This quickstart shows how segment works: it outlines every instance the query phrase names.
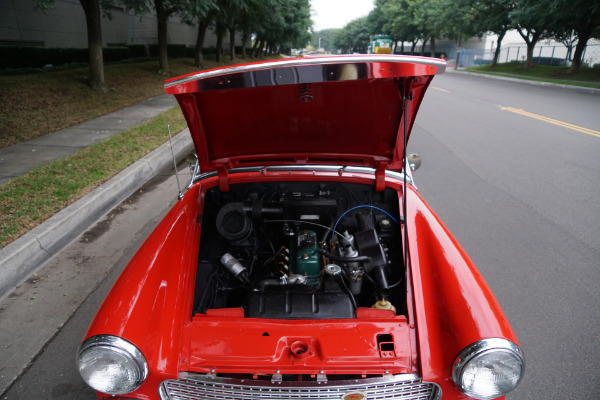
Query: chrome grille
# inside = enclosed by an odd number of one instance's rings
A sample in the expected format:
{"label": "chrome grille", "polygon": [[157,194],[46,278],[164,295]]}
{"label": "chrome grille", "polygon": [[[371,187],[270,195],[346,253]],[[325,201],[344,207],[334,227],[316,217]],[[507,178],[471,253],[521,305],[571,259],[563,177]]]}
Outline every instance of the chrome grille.
{"label": "chrome grille", "polygon": [[389,377],[322,382],[275,382],[214,377],[209,375],[182,373],[178,380],[165,380],[160,387],[160,396],[162,400],[330,400],[340,400],[344,395],[357,392],[364,394],[368,400],[435,400],[441,398],[441,391],[436,384],[423,382],[417,375],[409,374]]}

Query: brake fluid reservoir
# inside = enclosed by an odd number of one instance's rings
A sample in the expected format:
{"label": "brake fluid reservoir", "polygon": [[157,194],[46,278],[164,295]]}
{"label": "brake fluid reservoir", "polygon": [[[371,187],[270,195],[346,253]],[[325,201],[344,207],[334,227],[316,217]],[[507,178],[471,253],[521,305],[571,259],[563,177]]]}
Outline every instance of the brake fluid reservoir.
{"label": "brake fluid reservoir", "polygon": [[293,240],[292,248],[294,252],[294,273],[307,276],[307,284],[317,287],[320,287],[320,266],[316,232],[306,230],[304,231],[300,231]]}

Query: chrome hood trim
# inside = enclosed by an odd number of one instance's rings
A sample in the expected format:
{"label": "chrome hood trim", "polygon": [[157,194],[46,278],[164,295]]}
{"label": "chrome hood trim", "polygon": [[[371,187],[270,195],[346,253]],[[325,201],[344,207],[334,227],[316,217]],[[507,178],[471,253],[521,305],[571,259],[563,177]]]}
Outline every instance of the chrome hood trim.
{"label": "chrome hood trim", "polygon": [[[248,173],[258,173],[265,174],[269,172],[293,171],[300,172],[337,172],[340,177],[347,173],[358,173],[362,174],[375,175],[376,171],[374,168],[364,167],[355,167],[328,165],[319,166],[309,165],[291,165],[289,166],[250,167],[237,168],[231,169],[227,174]],[[198,163],[193,167],[193,176],[187,188],[191,187],[196,182],[217,176],[219,174],[215,171],[211,171],[203,174],[199,172]],[[404,176],[403,172],[398,172],[386,170],[385,173],[386,177],[403,180]],[[414,186],[412,175],[410,172],[407,176],[407,182]]]}
{"label": "chrome hood trim", "polygon": [[[298,59],[283,60],[247,65],[243,65],[197,73],[165,82],[164,87],[167,88],[200,79],[203,79],[235,73],[243,73],[272,68],[293,67],[308,65],[312,65],[331,64],[333,60],[340,63],[389,62],[392,56],[388,55],[362,55],[358,56],[338,56],[316,57],[310,57]],[[434,66],[437,67],[437,74],[445,72],[446,66],[445,61],[436,59],[413,56],[403,56],[402,61],[408,63],[415,63]]]}

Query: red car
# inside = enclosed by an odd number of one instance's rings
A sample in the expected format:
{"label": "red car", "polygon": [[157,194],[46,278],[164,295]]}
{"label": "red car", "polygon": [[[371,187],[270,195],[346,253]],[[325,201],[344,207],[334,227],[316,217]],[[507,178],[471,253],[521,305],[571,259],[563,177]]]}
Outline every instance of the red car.
{"label": "red car", "polygon": [[405,56],[366,55],[279,60],[211,70],[168,80],[165,91],[178,99],[198,153],[194,176],[186,192],[135,255],[100,308],[78,351],[77,364],[82,377],[97,393],[98,399],[345,399],[499,399],[516,387],[524,374],[524,360],[513,331],[488,286],[460,246],[417,192],[411,174],[419,159],[404,153],[421,100],[434,76],[446,70],[444,60]]}

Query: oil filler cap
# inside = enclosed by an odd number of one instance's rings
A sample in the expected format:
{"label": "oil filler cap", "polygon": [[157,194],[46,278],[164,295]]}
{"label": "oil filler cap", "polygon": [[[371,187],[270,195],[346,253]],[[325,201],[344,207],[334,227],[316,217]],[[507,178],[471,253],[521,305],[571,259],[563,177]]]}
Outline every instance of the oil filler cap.
{"label": "oil filler cap", "polygon": [[329,264],[324,267],[325,274],[326,273],[331,276],[336,276],[341,274],[342,270],[340,266],[335,264]]}

